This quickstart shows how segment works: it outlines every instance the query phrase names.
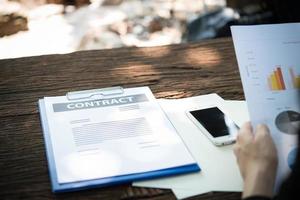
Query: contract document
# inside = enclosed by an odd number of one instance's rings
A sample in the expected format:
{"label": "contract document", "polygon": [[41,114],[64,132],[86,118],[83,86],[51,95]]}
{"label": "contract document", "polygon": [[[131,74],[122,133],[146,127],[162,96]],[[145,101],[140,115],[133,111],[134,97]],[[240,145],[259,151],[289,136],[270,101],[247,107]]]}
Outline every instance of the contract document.
{"label": "contract document", "polygon": [[[76,185],[70,185],[63,189],[74,188],[79,188],[83,185],[109,185],[109,183],[122,182],[188,172],[199,171],[200,169],[196,162],[178,135],[175,129],[157,102],[151,91],[148,87],[135,88],[125,89],[122,94],[103,96],[95,95],[91,97],[82,99],[70,100],[67,96],[47,97],[39,101],[43,128],[45,137],[48,160],[53,187],[59,190],[59,186],[70,183],[80,183]],[[103,182],[87,183],[84,181],[98,180],[106,180]]]}
{"label": "contract document", "polygon": [[255,126],[259,123],[267,124],[270,130],[278,151],[279,162],[275,190],[277,191],[278,187],[282,181],[291,171],[293,167],[297,151],[297,138],[300,121],[300,102],[299,98],[300,80],[300,59],[299,55],[300,49],[300,23],[292,23],[290,24],[264,25],[252,26],[235,26],[231,27],[236,55],[237,57],[239,68],[252,125]]}

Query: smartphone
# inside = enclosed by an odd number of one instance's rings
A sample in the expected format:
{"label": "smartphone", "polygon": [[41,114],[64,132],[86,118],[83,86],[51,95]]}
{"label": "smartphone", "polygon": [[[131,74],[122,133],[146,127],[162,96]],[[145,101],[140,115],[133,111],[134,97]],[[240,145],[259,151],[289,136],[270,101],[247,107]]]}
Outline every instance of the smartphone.
{"label": "smartphone", "polygon": [[204,108],[195,108],[187,111],[188,116],[193,122],[208,138],[212,143],[218,146],[220,146],[230,144],[235,142],[236,136],[239,129],[239,127],[226,115],[217,107],[215,105],[214,107]]}

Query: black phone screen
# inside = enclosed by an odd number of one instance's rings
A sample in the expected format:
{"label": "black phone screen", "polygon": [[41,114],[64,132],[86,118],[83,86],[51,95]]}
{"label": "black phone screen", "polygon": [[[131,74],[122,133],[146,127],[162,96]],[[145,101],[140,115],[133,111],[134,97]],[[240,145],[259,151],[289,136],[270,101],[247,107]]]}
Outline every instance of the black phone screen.
{"label": "black phone screen", "polygon": [[218,108],[216,107],[212,107],[212,108],[190,111],[190,112],[194,117],[214,138],[229,135],[233,135],[237,134],[239,127],[229,118]]}

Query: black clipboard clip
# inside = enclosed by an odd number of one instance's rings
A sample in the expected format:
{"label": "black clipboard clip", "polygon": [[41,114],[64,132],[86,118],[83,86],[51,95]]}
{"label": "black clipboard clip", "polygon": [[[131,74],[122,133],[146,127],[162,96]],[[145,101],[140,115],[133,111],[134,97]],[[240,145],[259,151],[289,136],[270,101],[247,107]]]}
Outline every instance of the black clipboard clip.
{"label": "black clipboard clip", "polygon": [[91,98],[94,96],[99,95],[104,96],[119,95],[124,93],[124,91],[123,87],[117,86],[116,87],[112,87],[96,89],[86,90],[70,92],[67,93],[66,96],[68,100],[74,100]]}

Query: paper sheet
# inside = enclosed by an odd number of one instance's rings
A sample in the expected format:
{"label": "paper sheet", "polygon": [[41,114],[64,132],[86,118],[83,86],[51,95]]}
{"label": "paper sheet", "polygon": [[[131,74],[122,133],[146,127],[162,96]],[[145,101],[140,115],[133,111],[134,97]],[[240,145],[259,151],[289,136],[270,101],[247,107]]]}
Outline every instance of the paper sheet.
{"label": "paper sheet", "polygon": [[194,164],[195,161],[178,135],[176,131],[156,101],[152,93],[148,87],[135,88],[125,89],[124,94],[105,97],[94,96],[88,99],[68,100],[66,96],[54,97],[45,97],[44,99],[51,140],[55,162],[58,180],[59,184],[89,180],[131,174],[147,172]]}
{"label": "paper sheet", "polygon": [[202,171],[200,173],[184,175],[173,177],[133,183],[134,186],[162,188],[168,188],[173,190],[175,195],[179,198],[184,198],[212,191],[242,191],[242,181],[232,149],[233,144],[221,147],[217,147],[211,143],[187,117],[185,113],[188,109],[199,106],[214,104],[226,111],[225,113],[236,122],[239,126],[249,119],[245,102],[241,101],[226,102],[214,93],[213,95],[205,95],[196,97],[174,100],[161,100],[160,104],[175,127],[183,140],[198,163],[201,164]]}
{"label": "paper sheet", "polygon": [[270,130],[278,151],[279,162],[275,190],[277,190],[282,181],[291,171],[296,156],[297,148],[297,140],[298,130],[300,123],[300,103],[299,99],[300,79],[300,23],[293,23],[289,24],[266,25],[250,26],[233,26],[232,31],[234,44],[238,62],[245,95],[247,101],[252,124],[254,127],[259,123],[263,123],[267,124]]}

